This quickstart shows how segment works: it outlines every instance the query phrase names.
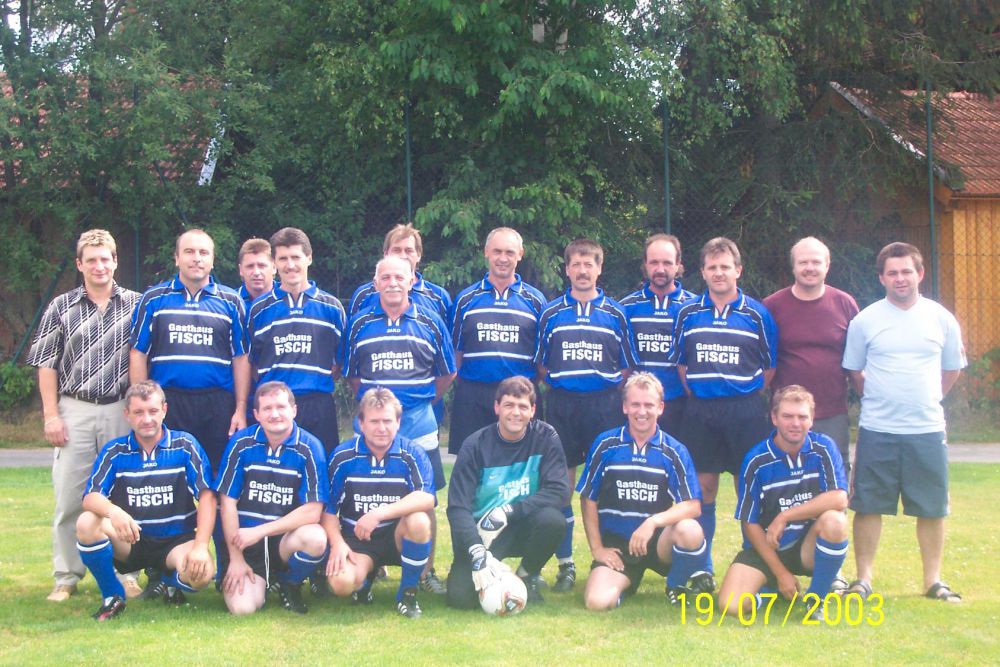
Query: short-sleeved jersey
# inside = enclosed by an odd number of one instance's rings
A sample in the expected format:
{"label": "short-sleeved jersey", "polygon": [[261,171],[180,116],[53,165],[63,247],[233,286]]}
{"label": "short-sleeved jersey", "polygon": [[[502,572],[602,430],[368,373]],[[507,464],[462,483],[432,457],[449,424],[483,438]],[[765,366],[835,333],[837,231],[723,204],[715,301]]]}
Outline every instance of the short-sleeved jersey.
{"label": "short-sleeved jersey", "polygon": [[683,303],[694,298],[692,293],[684,289],[680,281],[675,281],[675,290],[661,298],[651,290],[647,281],[641,289],[626,296],[620,301],[629,323],[634,347],[637,353],[639,369],[653,373],[663,385],[664,400],[671,400],[684,396],[684,390],[677,373],[676,364],[668,359],[676,317]]}
{"label": "short-sleeved jersey", "polygon": [[150,454],[146,454],[132,432],[107,443],[97,457],[83,495],[97,492],[128,513],[141,527],[142,535],[157,538],[166,538],[193,532],[196,526],[196,502],[201,492],[212,489],[211,469],[204,451],[193,436],[183,431],[172,431],[163,426],[163,435]]}
{"label": "short-sleeved jersey", "polygon": [[349,378],[356,377],[361,380],[357,398],[370,388],[381,387],[389,388],[399,400],[405,410],[432,401],[435,395],[435,378],[455,373],[455,362],[451,339],[443,322],[433,313],[412,302],[398,320],[391,320],[382,308],[379,301],[370,308],[352,316],[344,342],[344,375]]}
{"label": "short-sleeved jersey", "polygon": [[622,371],[636,366],[636,356],[632,346],[630,330],[625,314],[621,306],[598,288],[598,295],[590,302],[579,302],[571,296],[571,290],[547,304],[539,323],[539,341],[535,361],[547,369],[546,381],[554,388],[583,393],[596,392],[614,388],[622,382]]}
{"label": "short-sleeved jersey", "polygon": [[450,320],[452,324],[451,332],[456,351],[463,354],[459,374],[463,379],[483,383],[496,383],[516,375],[534,378],[536,371],[534,360],[537,338],[538,320],[546,301],[541,292],[515,275],[515,282],[501,293],[491,284],[488,272],[482,280],[464,289],[457,297]]}
{"label": "short-sleeved jersey", "polygon": [[334,389],[333,368],[339,365],[341,340],[346,324],[346,316],[342,305],[338,299],[317,287],[311,280],[310,287],[295,297],[277,287],[254,302],[248,318],[249,355],[251,364],[257,369],[259,382],[284,381],[296,395],[313,392],[331,393]]}
{"label": "short-sleeved jersey", "polygon": [[194,294],[190,293],[176,275],[170,280],[150,288],[143,294],[132,319],[131,345],[135,349],[148,355],[149,377],[164,387],[184,389],[222,388],[229,391],[233,390],[232,359],[246,353],[244,301],[234,291],[217,283],[211,278],[209,284]]}
{"label": "short-sleeved jersey", "polygon": [[[331,514],[338,515],[343,525],[350,527],[351,532],[359,519],[369,512],[382,506],[393,504],[414,491],[423,491],[434,496],[435,488],[431,463],[421,447],[415,445],[407,439],[397,435],[382,459],[378,458],[369,450],[362,435],[356,435],[337,446],[331,456],[329,467],[330,490],[326,511]],[[394,520],[380,522],[379,527],[393,525]]]}
{"label": "short-sleeved jersey", "polygon": [[959,324],[953,315],[937,302],[921,297],[908,309],[900,309],[885,298],[870,305],[850,322],[843,362],[845,370],[864,371],[865,376],[859,425],[869,430],[894,434],[913,434],[941,432],[945,430],[945,416],[941,402],[943,398],[941,375],[942,370],[960,370],[967,365]]}
{"label": "short-sleeved jersey", "polygon": [[667,510],[675,504],[694,499],[701,500],[701,491],[693,463],[685,446],[660,429],[640,450],[626,425],[603,433],[596,438],[591,448],[577,489],[582,496],[597,503],[600,531],[613,533],[627,540],[648,517]]}
{"label": "short-sleeved jersey", "polygon": [[[828,436],[810,431],[797,456],[793,457],[777,447],[773,440],[774,434],[757,444],[747,453],[742,464],[738,481],[738,496],[735,516],[738,520],[759,525],[766,530],[775,517],[786,509],[802,504],[827,491],[848,489],[841,456],[836,445]],[[808,531],[814,520],[788,523],[780,539],[779,550],[790,547]],[[753,548],[749,540],[745,538],[743,548]]]}
{"label": "short-sleeved jersey", "polygon": [[739,290],[735,300],[717,312],[708,292],[682,305],[677,316],[669,361],[686,367],[686,381],[692,393],[698,398],[707,399],[752,394],[764,387],[764,371],[773,368],[776,362],[778,333],[774,320],[763,305]]}
{"label": "short-sleeved jersey", "polygon": [[[409,299],[427,311],[435,313],[443,322],[447,322],[453,305],[451,297],[447,290],[440,286],[424,279],[419,270],[415,275],[415,281],[409,292]],[[357,287],[349,302],[348,315],[352,317],[361,311],[371,308],[379,301],[378,292],[373,282],[369,282]]]}
{"label": "short-sleeved jersey", "polygon": [[222,471],[217,482],[217,491],[236,500],[240,527],[251,527],[279,519],[307,502],[327,502],[328,486],[326,461],[323,447],[315,437],[296,424],[288,438],[274,449],[269,445],[263,428],[257,424],[235,433],[230,440],[222,462]]}

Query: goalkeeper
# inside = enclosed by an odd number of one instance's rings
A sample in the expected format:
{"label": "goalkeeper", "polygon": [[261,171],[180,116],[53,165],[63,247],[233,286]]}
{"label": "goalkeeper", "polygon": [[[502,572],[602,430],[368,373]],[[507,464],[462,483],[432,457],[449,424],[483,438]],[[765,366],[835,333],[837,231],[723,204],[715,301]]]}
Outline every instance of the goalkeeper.
{"label": "goalkeeper", "polygon": [[547,423],[535,419],[536,395],[533,384],[521,375],[501,381],[496,391],[494,407],[499,422],[474,432],[463,442],[450,479],[447,514],[451,529],[454,560],[448,579],[447,604],[454,608],[479,609],[478,592],[488,585],[504,566],[498,561],[511,556],[523,557],[516,572],[525,582],[529,604],[543,604],[540,588],[545,585],[540,575],[541,569],[552,556],[565,533],[565,519],[561,509],[568,502],[571,491],[565,471],[566,463],[558,435]]}

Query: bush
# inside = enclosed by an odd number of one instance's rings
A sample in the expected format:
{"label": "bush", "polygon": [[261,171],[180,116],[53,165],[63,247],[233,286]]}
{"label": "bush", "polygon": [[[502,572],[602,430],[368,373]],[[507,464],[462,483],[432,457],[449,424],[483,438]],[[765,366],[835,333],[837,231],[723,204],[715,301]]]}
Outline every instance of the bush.
{"label": "bush", "polygon": [[20,366],[11,361],[0,364],[0,409],[6,413],[28,404],[34,394],[35,388],[35,369],[29,366]]}

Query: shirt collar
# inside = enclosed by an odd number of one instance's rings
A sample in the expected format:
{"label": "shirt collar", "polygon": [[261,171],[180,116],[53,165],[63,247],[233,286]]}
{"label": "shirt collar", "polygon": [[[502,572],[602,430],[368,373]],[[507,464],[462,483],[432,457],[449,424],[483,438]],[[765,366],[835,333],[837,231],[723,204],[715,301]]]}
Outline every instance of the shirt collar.
{"label": "shirt collar", "polygon": [[151,453],[147,456],[141,445],[135,436],[134,430],[130,430],[128,437],[128,443],[130,451],[137,451],[142,453],[144,459],[148,458],[151,459],[156,459],[156,452],[161,448],[166,448],[170,446],[172,441],[172,435],[169,429],[165,426],[161,426],[161,438],[158,440]]}
{"label": "shirt collar", "polygon": [[649,280],[643,283],[642,293],[646,299],[655,301],[659,306],[660,302],[665,307],[671,301],[680,301],[684,292],[682,284],[680,280],[674,279],[675,289],[663,297],[661,302],[661,297],[652,291]]}
{"label": "shirt collar", "polygon": [[[359,434],[355,434],[355,451],[361,454],[372,456],[374,456],[372,452],[368,447],[363,435]],[[397,434],[390,445],[387,451],[386,455],[397,454],[401,452],[401,436]]]}
{"label": "shirt collar", "polygon": [[[737,310],[742,309],[745,305],[745,296],[741,288],[738,287],[735,299],[727,304],[731,310]],[[715,307],[708,290],[706,290],[701,296],[700,300],[702,307]]]}
{"label": "shirt collar", "polygon": [[[411,297],[409,300],[409,304],[406,310],[401,314],[400,319],[407,318],[416,318],[417,314],[417,304]],[[376,298],[371,312],[376,315],[387,318],[388,316],[384,309],[382,308],[380,300]]]}
{"label": "shirt collar", "polygon": [[[293,421],[293,427],[291,432],[287,438],[279,444],[277,448],[272,452],[276,455],[279,454],[282,449],[289,446],[293,446],[298,443],[300,435],[300,429],[297,423]],[[254,437],[255,441],[264,445],[270,447],[266,433],[262,426],[258,425],[254,432]]]}
{"label": "shirt collar", "polygon": [[[318,291],[318,288],[314,280],[308,280],[309,287],[301,292],[300,295],[305,295],[312,299],[314,299]],[[288,296],[290,294],[279,286],[281,285],[276,283],[273,288],[273,292],[277,298],[282,299]]]}
{"label": "shirt collar", "polygon": [[[597,296],[593,299],[584,303],[599,305],[605,298],[605,294],[602,288],[597,288]],[[581,303],[571,296],[571,292],[572,288],[567,288],[564,295],[565,304],[569,305]]]}
{"label": "shirt collar", "polygon": [[[218,295],[218,283],[215,281],[214,276],[210,275],[208,284],[199,291],[207,294],[214,295]],[[176,273],[170,284],[170,288],[175,291],[186,292],[186,288],[179,278],[179,274]]]}
{"label": "shirt collar", "polygon": [[[514,280],[511,284],[505,291],[509,290],[516,293],[520,293],[522,291],[523,283],[520,275],[516,273],[514,275]],[[496,291],[495,287],[489,280],[490,273],[487,270],[480,284],[482,290],[487,290]]]}

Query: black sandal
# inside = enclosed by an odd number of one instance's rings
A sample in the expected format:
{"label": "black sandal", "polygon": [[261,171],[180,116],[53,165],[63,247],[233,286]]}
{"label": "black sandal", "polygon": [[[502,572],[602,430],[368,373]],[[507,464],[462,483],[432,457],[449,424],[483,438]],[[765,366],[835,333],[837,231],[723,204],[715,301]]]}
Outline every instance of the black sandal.
{"label": "black sandal", "polygon": [[925,597],[935,600],[952,603],[960,603],[962,599],[961,595],[951,590],[949,586],[942,581],[938,581],[931,586],[925,593]]}

